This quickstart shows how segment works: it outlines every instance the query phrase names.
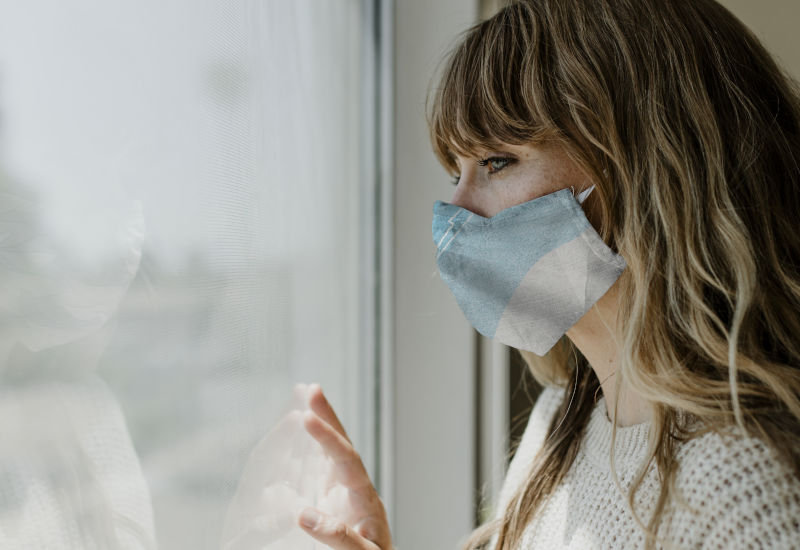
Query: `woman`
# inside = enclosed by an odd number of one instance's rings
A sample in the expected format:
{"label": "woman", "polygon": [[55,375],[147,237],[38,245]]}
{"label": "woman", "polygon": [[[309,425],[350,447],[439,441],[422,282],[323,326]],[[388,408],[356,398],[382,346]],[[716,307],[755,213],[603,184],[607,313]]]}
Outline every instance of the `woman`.
{"label": "woman", "polygon": [[[429,119],[434,149],[445,167],[458,179],[452,202],[435,204],[434,235],[440,272],[476,329],[519,348],[537,379],[547,386],[535,407],[504,484],[494,520],[474,531],[462,548],[800,548],[800,102],[795,84],[785,76],[751,32],[714,0],[526,0],[511,5],[469,31],[451,55],[432,100]],[[381,505],[334,414],[316,388],[305,426],[339,462],[356,494],[357,521],[343,522],[328,516],[305,523],[307,532],[334,549],[391,549],[391,540]]]}

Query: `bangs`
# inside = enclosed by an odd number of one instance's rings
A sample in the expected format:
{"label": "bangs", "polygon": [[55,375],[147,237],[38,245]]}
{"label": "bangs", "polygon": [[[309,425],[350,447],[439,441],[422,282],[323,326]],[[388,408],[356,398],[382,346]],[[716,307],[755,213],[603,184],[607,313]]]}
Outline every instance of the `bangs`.
{"label": "bangs", "polygon": [[552,63],[546,54],[549,49],[546,44],[539,44],[538,40],[543,37],[534,18],[524,7],[517,4],[507,7],[491,18],[469,29],[460,43],[449,55],[438,86],[429,97],[428,121],[432,145],[437,158],[449,172],[455,174],[458,170],[454,155],[473,156],[477,151],[494,148],[498,143],[529,144],[555,139],[561,135],[550,114],[556,108],[546,85],[548,72]]}

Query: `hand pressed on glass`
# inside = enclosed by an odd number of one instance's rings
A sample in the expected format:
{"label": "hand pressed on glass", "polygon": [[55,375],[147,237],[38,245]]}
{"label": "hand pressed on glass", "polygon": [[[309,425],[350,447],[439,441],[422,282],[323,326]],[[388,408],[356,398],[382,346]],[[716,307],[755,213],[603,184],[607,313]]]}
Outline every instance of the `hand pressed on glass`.
{"label": "hand pressed on glass", "polygon": [[308,386],[298,384],[294,389],[290,410],[281,419],[258,443],[251,453],[240,479],[237,490],[226,515],[221,546],[223,550],[290,550],[314,548],[306,535],[296,527],[296,513],[300,508],[319,502],[319,498],[325,491],[325,481],[329,477],[332,463],[324,454],[320,445],[311,438],[303,427],[303,416],[308,407]]}
{"label": "hand pressed on glass", "polygon": [[308,389],[309,410],[304,413],[303,422],[305,428],[322,446],[325,453],[332,461],[332,466],[324,494],[317,508],[304,508],[298,518],[299,525],[317,540],[336,550],[392,550],[391,536],[384,507],[364,467],[360,457],[353,447],[343,427],[318,385],[312,384]]}
{"label": "hand pressed on glass", "polygon": [[[294,389],[291,409],[254,448],[249,457],[226,517],[222,541],[222,550],[317,550],[323,548],[351,550],[391,550],[391,538],[384,508],[361,462],[342,426],[318,385],[297,384]],[[319,519],[312,528],[302,524],[300,513],[304,511],[317,511]]]}

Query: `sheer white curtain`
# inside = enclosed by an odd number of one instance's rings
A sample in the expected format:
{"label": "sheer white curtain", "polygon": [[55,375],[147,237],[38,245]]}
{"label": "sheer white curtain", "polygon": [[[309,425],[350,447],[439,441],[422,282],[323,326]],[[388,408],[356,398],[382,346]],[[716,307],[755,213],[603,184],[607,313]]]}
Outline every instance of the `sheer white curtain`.
{"label": "sheer white curtain", "polygon": [[366,436],[372,405],[360,399],[366,365],[359,351],[365,290],[358,285],[364,265],[361,242],[368,231],[361,218],[363,147],[364,14],[361,1],[205,0],[103,2],[99,0],[0,2],[0,281],[0,548],[218,548],[225,514],[251,449],[280,418],[296,381],[320,381],[358,448]]}

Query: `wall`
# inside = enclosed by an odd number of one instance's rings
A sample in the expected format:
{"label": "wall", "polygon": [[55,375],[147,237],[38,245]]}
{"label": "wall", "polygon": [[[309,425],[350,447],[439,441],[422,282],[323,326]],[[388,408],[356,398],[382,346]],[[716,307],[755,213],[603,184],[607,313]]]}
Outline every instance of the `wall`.
{"label": "wall", "polygon": [[473,332],[436,270],[435,249],[431,235],[432,205],[436,199],[449,200],[453,191],[449,178],[432,154],[425,116],[426,93],[438,63],[459,34],[477,19],[477,0],[403,0],[395,3],[394,142],[394,254],[395,276],[394,385],[393,490],[391,518],[395,543],[401,549],[428,550],[452,549],[471,530],[473,517],[474,381]]}

